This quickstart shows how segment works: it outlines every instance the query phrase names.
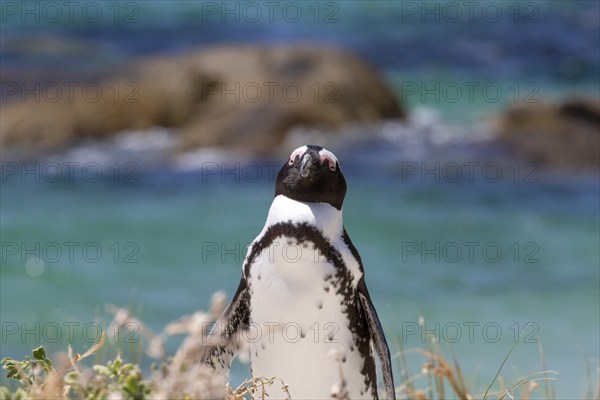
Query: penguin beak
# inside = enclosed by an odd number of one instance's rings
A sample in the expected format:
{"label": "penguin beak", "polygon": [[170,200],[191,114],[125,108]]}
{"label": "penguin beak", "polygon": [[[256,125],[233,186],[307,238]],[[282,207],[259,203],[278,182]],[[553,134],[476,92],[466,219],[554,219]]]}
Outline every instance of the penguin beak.
{"label": "penguin beak", "polygon": [[303,178],[305,178],[309,175],[311,168],[313,164],[314,163],[313,158],[310,154],[305,154],[301,160],[300,173]]}

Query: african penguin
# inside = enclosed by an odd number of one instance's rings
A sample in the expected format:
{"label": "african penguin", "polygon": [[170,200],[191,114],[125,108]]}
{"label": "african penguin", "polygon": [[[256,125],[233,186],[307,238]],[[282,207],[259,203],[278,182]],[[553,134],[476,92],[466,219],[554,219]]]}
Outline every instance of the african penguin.
{"label": "african penguin", "polygon": [[[380,322],[366,286],[361,259],[343,226],[342,207],[346,191],[346,182],[334,153],[318,146],[308,145],[295,149],[276,177],[275,195],[264,228],[249,247],[244,263],[241,281],[232,301],[213,330],[213,334],[220,333],[222,341],[204,350],[204,362],[227,373],[237,350],[236,339],[249,341],[252,374],[256,377],[278,377],[286,384],[292,399],[329,399],[333,387],[344,379],[349,399],[378,399],[376,367],[372,346],[380,359],[387,399],[395,399],[390,354]],[[284,398],[286,394],[275,385],[267,389],[270,398]]]}

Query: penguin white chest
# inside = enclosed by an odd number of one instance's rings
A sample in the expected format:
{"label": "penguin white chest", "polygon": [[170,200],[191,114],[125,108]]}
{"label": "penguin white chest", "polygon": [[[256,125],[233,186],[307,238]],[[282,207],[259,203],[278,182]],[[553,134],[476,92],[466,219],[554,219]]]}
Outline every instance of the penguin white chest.
{"label": "penguin white chest", "polygon": [[[336,267],[311,241],[299,242],[295,239],[282,236],[274,240],[271,245],[263,250],[250,270],[251,311],[250,316],[250,344],[253,375],[259,377],[279,377],[288,387],[292,398],[329,398],[333,385],[341,383],[342,374],[347,383],[351,398],[371,398],[362,373],[365,360],[358,351],[347,314],[348,293],[342,293],[337,286]],[[280,397],[284,394],[274,387],[270,396]],[[332,357],[332,352],[344,354],[341,358]]]}
{"label": "penguin white chest", "polygon": [[[336,319],[341,319],[341,308],[342,298],[331,284],[336,271],[334,265],[328,261],[309,243],[300,243],[292,239],[282,237],[275,240],[270,247],[263,250],[258,259],[252,266],[250,273],[251,302],[253,306],[251,315],[254,322],[276,321],[288,326],[303,325]],[[278,328],[283,329],[283,325]]]}

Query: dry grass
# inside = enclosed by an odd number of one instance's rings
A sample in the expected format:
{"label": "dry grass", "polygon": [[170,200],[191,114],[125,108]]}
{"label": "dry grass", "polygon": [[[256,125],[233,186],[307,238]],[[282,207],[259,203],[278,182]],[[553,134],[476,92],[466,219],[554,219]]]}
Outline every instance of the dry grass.
{"label": "dry grass", "polygon": [[[475,399],[490,400],[539,399],[552,400],[556,399],[554,388],[554,384],[557,379],[558,373],[547,368],[543,348],[540,342],[539,351],[542,371],[530,374],[517,378],[515,382],[507,383],[501,374],[504,366],[520,341],[516,342],[500,363],[495,376],[490,381],[484,393],[476,393],[468,387],[456,355],[451,353],[450,361],[443,353],[435,337],[425,348],[403,349],[399,341],[400,350],[396,355],[400,370],[401,383],[396,390],[398,398],[412,400],[436,400],[451,399],[470,400]],[[598,363],[595,377],[592,377],[591,366],[587,366],[586,387],[584,394],[577,394],[573,398],[600,400],[600,363]],[[407,357],[413,354],[421,355],[422,359],[420,373],[412,373]]]}
{"label": "dry grass", "polygon": [[274,377],[268,378],[259,378],[255,377],[246,380],[239,385],[236,389],[232,389],[229,384],[226,384],[226,392],[227,400],[244,400],[249,398],[254,399],[256,398],[264,400],[268,397],[268,388],[277,383],[281,384],[282,391],[286,393],[288,399],[291,399],[288,389],[284,382],[279,379]]}
{"label": "dry grass", "polygon": [[[135,323],[146,340],[145,353],[160,362],[160,366],[154,369],[148,377],[144,377],[138,364],[124,362],[119,355],[105,364],[87,365],[82,362],[100,351],[105,343],[105,336],[83,354],[74,353],[70,345],[66,354],[59,354],[54,363],[45,357],[45,352],[34,351],[34,359],[20,362],[3,360],[4,368],[20,379],[22,387],[12,392],[4,387],[0,388],[0,400],[17,399],[71,399],[75,398],[98,399],[212,399],[220,398],[230,400],[267,399],[269,390],[275,387],[279,388],[290,397],[285,383],[275,377],[248,379],[234,389],[226,382],[224,377],[198,362],[202,348],[207,342],[206,327],[216,320],[226,306],[225,296],[220,292],[213,296],[212,304],[208,312],[198,312],[169,324],[160,334],[155,334],[125,309],[109,307],[119,324]],[[557,374],[545,367],[545,356],[540,345],[540,355],[543,371],[524,376],[511,383],[506,383],[501,375],[502,369],[515,347],[503,359],[494,378],[490,380],[488,389],[482,394],[474,394],[467,385],[456,355],[451,353],[450,361],[444,355],[437,342],[433,341],[427,348],[401,349],[395,356],[400,368],[400,382],[396,389],[398,399],[414,400],[470,399],[497,400],[519,399],[528,400],[534,398],[555,399],[553,384]],[[587,365],[587,382],[583,398],[587,399],[600,400],[600,368],[597,364],[595,374],[592,367]],[[185,338],[173,357],[165,353],[165,343],[169,336],[184,334]],[[348,399],[344,377],[340,375],[340,381],[332,384],[331,399]],[[419,373],[411,373],[407,355],[422,357]]]}

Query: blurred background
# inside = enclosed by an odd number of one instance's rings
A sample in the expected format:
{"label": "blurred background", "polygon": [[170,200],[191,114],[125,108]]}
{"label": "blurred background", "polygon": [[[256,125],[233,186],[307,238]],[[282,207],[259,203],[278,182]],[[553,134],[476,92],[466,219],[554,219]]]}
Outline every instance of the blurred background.
{"label": "blurred background", "polygon": [[[600,216],[599,3],[595,1],[417,1],[263,2],[121,1],[35,2],[1,1],[1,9],[1,265],[1,356],[22,357],[41,344],[52,352],[63,351],[69,343],[82,352],[105,330],[116,348],[127,349],[147,366],[152,360],[135,348],[142,336],[135,326],[116,326],[107,304],[128,308],[155,332],[182,315],[207,308],[214,291],[224,290],[230,297],[236,288],[246,247],[262,229],[274,190],[274,176],[293,149],[305,143],[325,145],[339,157],[349,188],[344,207],[345,226],[362,255],[368,284],[393,350],[427,347],[435,335],[443,351],[454,351],[475,394],[483,393],[515,342],[519,343],[501,373],[508,382],[545,369],[557,370],[556,398],[582,398],[599,358],[600,308]],[[239,382],[248,374],[246,365],[236,364],[232,381]],[[408,355],[413,374],[420,372],[420,357]]]}

